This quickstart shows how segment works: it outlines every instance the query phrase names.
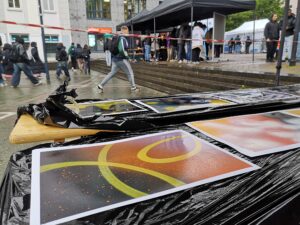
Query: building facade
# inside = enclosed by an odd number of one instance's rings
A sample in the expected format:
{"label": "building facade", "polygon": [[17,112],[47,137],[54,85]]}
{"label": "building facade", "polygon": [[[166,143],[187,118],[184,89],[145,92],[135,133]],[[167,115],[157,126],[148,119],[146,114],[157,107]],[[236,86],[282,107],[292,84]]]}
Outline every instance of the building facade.
{"label": "building facade", "polygon": [[290,1],[290,5],[291,7],[293,12],[296,14],[297,10],[297,8],[298,0],[292,0]]}
{"label": "building facade", "polygon": [[[17,22],[27,24],[40,24],[39,7],[37,0],[0,0],[0,20]],[[68,0],[41,0],[43,13],[44,23],[46,25],[69,28],[71,28],[69,10],[69,4]],[[37,42],[41,58],[43,59],[43,52],[41,34],[41,29],[32,27],[6,24],[0,24],[0,31],[1,37],[4,43],[14,43],[17,36],[23,37],[26,43]],[[69,46],[71,42],[71,32],[69,31],[49,29],[45,29],[45,39],[48,56],[54,57],[57,43],[62,42],[65,46]]]}
{"label": "building facade", "polygon": [[88,30],[88,33],[78,32],[72,32],[72,39],[75,44],[78,43],[82,45],[85,44],[89,44],[94,51],[103,51],[103,33],[108,32],[116,32],[116,27],[117,25],[134,16],[145,9],[150,10],[157,6],[161,1],[157,0],[69,0],[70,12],[71,27],[74,29],[79,29]]}

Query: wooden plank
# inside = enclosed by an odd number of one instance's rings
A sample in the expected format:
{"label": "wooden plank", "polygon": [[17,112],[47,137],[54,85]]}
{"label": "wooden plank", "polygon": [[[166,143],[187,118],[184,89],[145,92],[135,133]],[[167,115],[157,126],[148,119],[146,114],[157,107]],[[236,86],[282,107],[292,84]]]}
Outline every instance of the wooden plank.
{"label": "wooden plank", "polygon": [[98,130],[92,129],[75,129],[59,128],[40,124],[29,115],[22,115],[14,128],[11,133],[9,139],[10,143],[15,144],[23,144],[27,143],[38,142],[58,140],[63,140],[67,138],[73,138],[77,137],[84,136],[94,135],[100,132],[117,132],[115,131]]}

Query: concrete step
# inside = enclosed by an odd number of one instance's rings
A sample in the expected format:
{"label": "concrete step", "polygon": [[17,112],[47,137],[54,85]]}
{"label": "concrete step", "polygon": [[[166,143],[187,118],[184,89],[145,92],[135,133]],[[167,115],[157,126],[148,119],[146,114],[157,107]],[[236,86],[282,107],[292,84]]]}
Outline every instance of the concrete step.
{"label": "concrete step", "polygon": [[[142,62],[135,64],[131,64],[134,71],[137,84],[153,88],[153,86],[158,86],[153,89],[161,90],[162,87],[169,93],[199,92],[206,91],[212,91],[236,89],[243,87],[251,88],[266,87],[274,86],[275,80],[275,74],[256,74],[235,72],[201,68],[197,65],[160,64],[146,64]],[[104,61],[93,62],[93,69],[94,69],[103,73],[108,73],[110,69]],[[297,80],[300,84],[300,77],[292,77],[292,79],[288,77],[282,77],[281,84],[284,85],[295,84]],[[118,77],[122,79],[128,79],[123,73],[118,73]]]}

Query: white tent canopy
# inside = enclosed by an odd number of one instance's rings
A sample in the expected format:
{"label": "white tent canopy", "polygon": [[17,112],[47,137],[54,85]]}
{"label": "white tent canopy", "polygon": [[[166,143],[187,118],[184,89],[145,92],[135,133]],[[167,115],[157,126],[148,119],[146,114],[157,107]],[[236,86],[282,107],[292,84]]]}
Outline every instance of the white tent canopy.
{"label": "white tent canopy", "polygon": [[[238,35],[239,35],[242,41],[246,40],[248,35],[253,41],[253,39],[254,21],[249,21],[244,23],[239,27],[233,30],[229,31],[225,33],[225,40],[228,42],[232,37],[233,39]],[[269,21],[269,19],[263,19],[259,20],[255,20],[255,44],[254,49],[255,53],[265,52],[266,48],[264,40],[264,30],[266,25]],[[242,44],[242,52],[244,49],[244,43],[243,41]],[[253,50],[253,46],[251,44],[250,49],[251,52]]]}
{"label": "white tent canopy", "polygon": [[[241,26],[233,30],[226,32],[226,35],[235,35],[239,34],[239,35],[247,33],[247,34],[251,34],[253,33],[254,25],[254,21],[250,21],[243,23]],[[260,20],[256,20],[255,23],[255,32],[264,31],[264,29],[266,25],[269,21],[269,19],[262,19]]]}

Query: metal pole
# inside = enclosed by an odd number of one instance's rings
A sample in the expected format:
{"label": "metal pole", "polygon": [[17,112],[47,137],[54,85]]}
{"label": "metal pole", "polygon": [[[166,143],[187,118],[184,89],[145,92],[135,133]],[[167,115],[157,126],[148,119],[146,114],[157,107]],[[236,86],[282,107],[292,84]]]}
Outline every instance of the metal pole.
{"label": "metal pole", "polygon": [[253,63],[255,60],[255,51],[254,53],[255,49],[255,38],[256,30],[255,32],[256,26],[256,9],[254,9],[253,18],[253,40],[252,42],[253,46],[252,61]]}
{"label": "metal pole", "polygon": [[134,50],[135,52],[134,48],[135,48],[134,38],[133,34],[134,36],[133,23],[131,19],[131,35],[132,33],[131,41],[132,57],[133,61],[135,59]]}
{"label": "metal pole", "polygon": [[156,50],[157,39],[156,38],[156,19],[154,16],[154,37],[155,35],[154,44],[154,52],[155,56],[154,54],[155,60],[157,60],[156,57],[157,56],[156,53],[157,53]]}
{"label": "metal pole", "polygon": [[286,0],[285,2],[285,6],[284,15],[283,24],[282,26],[284,29],[282,29],[280,40],[280,47],[278,56],[278,60],[276,68],[277,69],[276,74],[276,86],[279,86],[280,84],[280,74],[282,66],[282,58],[284,47],[285,40],[286,34],[287,21],[288,17],[288,12],[289,8],[290,0]]}
{"label": "metal pole", "polygon": [[50,77],[49,73],[48,64],[47,53],[45,41],[45,33],[43,25],[44,25],[43,22],[43,14],[42,9],[41,0],[38,0],[39,8],[40,20],[40,24],[42,25],[41,29],[41,33],[43,49],[44,54],[45,68],[46,77],[47,81],[50,81]]}
{"label": "metal pole", "polygon": [[292,53],[290,62],[289,66],[296,66],[296,57],[298,45],[299,38],[300,26],[300,0],[298,0],[297,12],[296,21],[296,25],[294,34],[293,43]]}
{"label": "metal pole", "polygon": [[[193,31],[193,27],[194,13],[193,1],[192,0],[191,9],[191,44],[190,42],[191,47],[191,51],[192,51],[192,41],[193,37],[192,35]],[[191,62],[193,62],[193,56],[192,52],[191,53]]]}

